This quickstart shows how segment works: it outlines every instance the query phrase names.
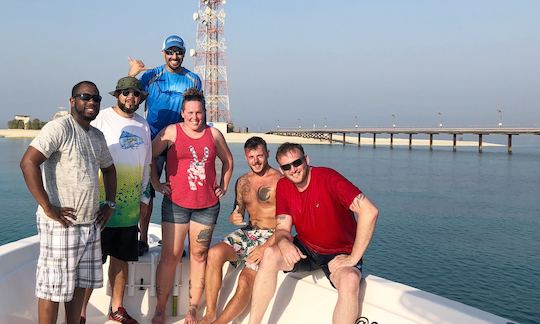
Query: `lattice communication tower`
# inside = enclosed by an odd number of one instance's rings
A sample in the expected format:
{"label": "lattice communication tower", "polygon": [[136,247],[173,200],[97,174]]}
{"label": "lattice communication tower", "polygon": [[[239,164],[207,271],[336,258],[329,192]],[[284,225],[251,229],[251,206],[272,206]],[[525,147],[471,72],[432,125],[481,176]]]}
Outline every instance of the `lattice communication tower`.
{"label": "lattice communication tower", "polygon": [[190,55],[195,58],[195,71],[201,78],[206,101],[207,117],[207,122],[224,122],[231,123],[227,78],[226,49],[224,36],[225,12],[222,6],[227,2],[224,0],[199,0],[199,10],[192,15],[197,24],[196,49],[190,49]]}

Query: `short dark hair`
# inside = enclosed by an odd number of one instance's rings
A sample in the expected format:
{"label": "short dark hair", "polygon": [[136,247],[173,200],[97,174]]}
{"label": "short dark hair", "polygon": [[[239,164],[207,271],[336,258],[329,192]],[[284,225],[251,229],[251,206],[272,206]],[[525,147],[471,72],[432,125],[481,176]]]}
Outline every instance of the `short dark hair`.
{"label": "short dark hair", "polygon": [[73,86],[72,90],[71,97],[73,97],[79,93],[79,89],[84,85],[89,85],[94,87],[98,92],[99,95],[99,90],[95,83],[94,83],[90,81],[81,81]]}
{"label": "short dark hair", "polygon": [[300,151],[303,157],[305,154],[302,145],[295,143],[285,142],[279,146],[276,152],[276,161],[278,161],[278,158],[283,155],[291,151],[296,150]]}
{"label": "short dark hair", "polygon": [[265,151],[267,151],[267,144],[263,138],[257,136],[253,136],[246,141],[244,145],[244,150],[254,150],[258,148],[256,147],[262,146]]}
{"label": "short dark hair", "polygon": [[201,103],[203,107],[203,110],[206,110],[205,104],[205,100],[203,92],[195,88],[188,88],[183,94],[183,99],[181,107],[182,112],[183,111],[185,106],[185,103],[191,101],[197,101]]}

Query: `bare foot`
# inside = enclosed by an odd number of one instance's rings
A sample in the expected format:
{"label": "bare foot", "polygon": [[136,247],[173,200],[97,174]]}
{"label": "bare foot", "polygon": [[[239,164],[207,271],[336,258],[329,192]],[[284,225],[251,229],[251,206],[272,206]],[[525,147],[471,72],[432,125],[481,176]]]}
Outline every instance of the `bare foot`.
{"label": "bare foot", "polygon": [[190,308],[186,314],[184,321],[184,324],[196,324],[198,323],[196,313],[197,309],[194,307],[190,307]]}
{"label": "bare foot", "polygon": [[216,319],[217,318],[215,313],[209,313],[207,312],[203,318],[197,323],[202,324],[209,324],[213,323]]}
{"label": "bare foot", "polygon": [[152,324],[165,324],[165,317],[164,312],[156,311],[152,319]]}

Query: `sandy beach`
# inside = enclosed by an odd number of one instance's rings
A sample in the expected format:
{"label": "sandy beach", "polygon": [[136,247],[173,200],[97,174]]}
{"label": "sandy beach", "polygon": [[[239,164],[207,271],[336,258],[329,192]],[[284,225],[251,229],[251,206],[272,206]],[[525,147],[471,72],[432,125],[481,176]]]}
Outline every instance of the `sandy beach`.
{"label": "sandy beach", "polygon": [[[261,133],[228,133],[223,135],[228,143],[244,143],[250,136],[259,136],[263,138],[270,144],[280,144],[288,141],[303,144],[330,144],[327,140],[323,140],[288,136],[284,136]],[[34,138],[40,130],[4,129],[0,129],[0,137],[11,138]],[[412,139],[412,146],[429,146],[429,139]],[[457,146],[466,147],[473,147],[478,146],[478,142],[474,141],[457,141]],[[409,142],[408,138],[394,138],[394,146],[408,146]],[[376,139],[376,145],[385,146],[390,146],[390,139],[381,136]],[[452,146],[452,140],[433,140],[433,146]],[[361,137],[360,145],[373,145],[373,140],[372,136]],[[346,136],[346,143],[357,145],[358,141],[357,136]],[[332,144],[337,145],[342,145],[342,136],[335,136]],[[500,146],[502,145],[484,142],[482,146]]]}

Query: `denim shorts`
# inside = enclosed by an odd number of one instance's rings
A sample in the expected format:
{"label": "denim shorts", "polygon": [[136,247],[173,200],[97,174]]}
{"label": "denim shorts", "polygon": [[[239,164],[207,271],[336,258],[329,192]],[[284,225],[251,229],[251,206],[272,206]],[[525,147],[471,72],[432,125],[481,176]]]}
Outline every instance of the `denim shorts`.
{"label": "denim shorts", "polygon": [[220,202],[210,207],[199,209],[184,208],[172,202],[168,196],[164,196],[162,204],[162,222],[181,224],[187,224],[190,220],[205,225],[212,226],[216,224],[220,208]]}

